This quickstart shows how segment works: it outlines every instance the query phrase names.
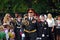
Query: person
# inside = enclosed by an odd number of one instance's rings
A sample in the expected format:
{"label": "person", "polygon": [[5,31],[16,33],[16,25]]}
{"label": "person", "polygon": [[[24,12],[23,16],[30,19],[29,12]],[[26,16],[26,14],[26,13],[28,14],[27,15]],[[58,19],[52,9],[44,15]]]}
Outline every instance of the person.
{"label": "person", "polygon": [[10,29],[10,25],[6,24],[2,26],[4,26],[4,31],[6,35],[6,40],[9,40],[9,34],[8,34]]}
{"label": "person", "polygon": [[56,29],[57,24],[56,21],[58,17],[56,17],[58,16],[54,17],[55,26],[54,29],[54,40],[58,39],[55,37],[57,36],[56,32],[57,34]]}
{"label": "person", "polygon": [[27,13],[26,15],[25,13],[23,18],[25,21],[28,17]]}
{"label": "person", "polygon": [[40,17],[40,22],[37,23],[37,33],[38,35],[37,40],[49,40],[49,30],[47,20],[46,22],[45,17],[46,16],[42,15]]}
{"label": "person", "polygon": [[56,22],[56,40],[60,40],[60,15],[58,15]]}
{"label": "person", "polygon": [[16,30],[15,34],[16,36],[16,40],[21,40],[20,30],[22,25],[22,19],[21,14],[17,16],[16,21],[15,30]]}
{"label": "person", "polygon": [[3,20],[3,24],[4,23],[10,24],[10,18],[9,20],[10,16],[10,15],[11,14],[7,13],[4,18]]}
{"label": "person", "polygon": [[2,24],[0,27],[0,40],[6,40],[6,35],[4,31],[4,26]]}
{"label": "person", "polygon": [[15,36],[14,29],[14,27],[10,25],[10,29],[8,33],[9,35],[9,40],[14,40]]}
{"label": "person", "polygon": [[28,9],[27,14],[28,12],[28,18],[27,19],[22,21],[24,29],[25,34],[25,38],[27,39],[24,40],[36,40],[37,35],[36,30],[37,32],[36,27],[36,20],[34,18],[34,13],[33,9]]}
{"label": "person", "polygon": [[18,13],[17,11],[15,14],[15,18],[17,18],[19,14]]}
{"label": "person", "polygon": [[50,34],[49,32],[50,38],[50,40],[53,40],[53,34],[52,33],[54,30],[55,23],[51,13],[49,13],[47,19],[49,30]]}
{"label": "person", "polygon": [[17,40],[17,27],[16,26],[17,22],[16,24],[18,16],[19,15],[16,11],[15,16],[16,17],[14,17],[12,22],[14,27],[15,39],[16,40]]}
{"label": "person", "polygon": [[9,13],[7,13],[4,17],[3,21],[3,25],[6,24],[10,24],[11,20],[11,18],[9,17],[11,17]]}

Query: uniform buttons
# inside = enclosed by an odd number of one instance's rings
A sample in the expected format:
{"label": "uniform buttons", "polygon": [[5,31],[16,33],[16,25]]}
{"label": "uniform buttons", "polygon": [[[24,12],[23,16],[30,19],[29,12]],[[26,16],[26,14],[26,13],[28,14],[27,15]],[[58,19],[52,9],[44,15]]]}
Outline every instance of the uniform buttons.
{"label": "uniform buttons", "polygon": [[46,30],[48,28],[43,28]]}
{"label": "uniform buttons", "polygon": [[39,37],[35,40],[41,40],[43,38]]}
{"label": "uniform buttons", "polygon": [[42,37],[45,37],[45,34],[42,34]]}
{"label": "uniform buttons", "polygon": [[[30,27],[30,26],[29,25],[29,27]],[[30,31],[30,28],[29,29]]]}
{"label": "uniform buttons", "polygon": [[41,37],[40,39],[42,39]]}
{"label": "uniform buttons", "polygon": [[49,35],[45,35],[48,37],[49,37]]}

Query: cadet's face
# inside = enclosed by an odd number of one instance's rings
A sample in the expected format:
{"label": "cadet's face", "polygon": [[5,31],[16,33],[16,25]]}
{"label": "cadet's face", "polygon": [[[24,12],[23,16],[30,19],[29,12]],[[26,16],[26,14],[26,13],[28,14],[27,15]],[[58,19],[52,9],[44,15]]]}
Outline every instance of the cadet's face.
{"label": "cadet's face", "polygon": [[40,19],[44,20],[46,18],[42,16],[42,18]]}
{"label": "cadet's face", "polygon": [[19,14],[15,14],[15,17],[19,16],[17,15]]}
{"label": "cadet's face", "polygon": [[28,16],[32,17],[34,14],[35,13],[31,10],[28,11]]}

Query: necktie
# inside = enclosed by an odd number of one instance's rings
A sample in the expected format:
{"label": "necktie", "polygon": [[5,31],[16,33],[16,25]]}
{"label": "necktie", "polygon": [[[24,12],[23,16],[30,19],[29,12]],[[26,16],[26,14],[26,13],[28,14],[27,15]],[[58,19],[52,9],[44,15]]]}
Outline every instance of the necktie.
{"label": "necktie", "polygon": [[31,20],[31,17],[29,17],[29,20]]}

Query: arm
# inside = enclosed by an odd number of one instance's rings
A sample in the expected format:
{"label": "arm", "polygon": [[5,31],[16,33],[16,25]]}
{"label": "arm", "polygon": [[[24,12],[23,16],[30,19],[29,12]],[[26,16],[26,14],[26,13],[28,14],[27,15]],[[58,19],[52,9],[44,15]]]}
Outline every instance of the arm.
{"label": "arm", "polygon": [[52,29],[52,33],[54,31],[55,21],[53,19],[52,24],[53,24]]}

